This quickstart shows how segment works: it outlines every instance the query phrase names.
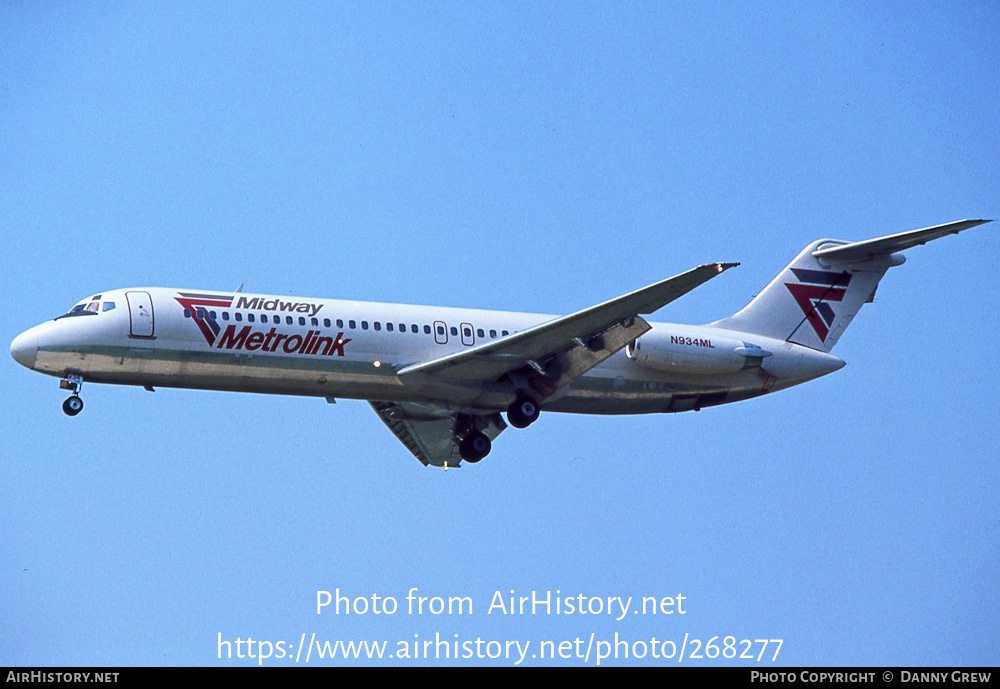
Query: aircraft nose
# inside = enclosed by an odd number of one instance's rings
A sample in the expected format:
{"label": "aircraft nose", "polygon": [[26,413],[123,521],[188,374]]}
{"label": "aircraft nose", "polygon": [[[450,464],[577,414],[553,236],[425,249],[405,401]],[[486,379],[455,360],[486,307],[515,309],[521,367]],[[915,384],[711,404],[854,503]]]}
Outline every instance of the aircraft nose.
{"label": "aircraft nose", "polygon": [[38,341],[37,334],[33,331],[29,330],[17,336],[13,341],[10,347],[10,351],[13,358],[22,365],[32,370],[36,360],[38,348]]}

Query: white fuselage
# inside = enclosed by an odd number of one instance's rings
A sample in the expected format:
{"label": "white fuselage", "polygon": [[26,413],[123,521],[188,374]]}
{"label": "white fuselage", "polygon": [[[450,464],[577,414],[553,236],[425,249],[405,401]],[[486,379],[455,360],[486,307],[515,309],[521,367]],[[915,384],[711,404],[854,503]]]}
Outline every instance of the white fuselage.
{"label": "white fuselage", "polygon": [[[57,377],[77,376],[88,382],[220,390],[423,403],[474,413],[505,410],[515,396],[510,385],[469,386],[431,381],[404,383],[396,373],[404,367],[477,346],[553,319],[551,315],[160,288],[137,288],[105,292],[78,305],[72,313],[23,332],[10,347],[15,358],[27,367]],[[618,352],[542,402],[544,410],[581,413],[614,414],[682,411],[749,398],[810,380],[840,368],[844,363],[834,356],[788,342],[714,327],[651,323],[652,330],[639,338],[640,348]],[[747,347],[764,349],[766,357],[745,357]]]}

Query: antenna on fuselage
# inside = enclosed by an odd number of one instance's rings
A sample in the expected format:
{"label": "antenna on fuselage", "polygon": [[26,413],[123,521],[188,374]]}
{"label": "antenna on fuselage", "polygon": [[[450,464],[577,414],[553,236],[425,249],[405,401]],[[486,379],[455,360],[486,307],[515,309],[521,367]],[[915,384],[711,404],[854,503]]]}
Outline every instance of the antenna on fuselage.
{"label": "antenna on fuselage", "polygon": [[235,293],[241,293],[243,289],[244,285],[245,284],[241,282],[239,286],[235,289]]}

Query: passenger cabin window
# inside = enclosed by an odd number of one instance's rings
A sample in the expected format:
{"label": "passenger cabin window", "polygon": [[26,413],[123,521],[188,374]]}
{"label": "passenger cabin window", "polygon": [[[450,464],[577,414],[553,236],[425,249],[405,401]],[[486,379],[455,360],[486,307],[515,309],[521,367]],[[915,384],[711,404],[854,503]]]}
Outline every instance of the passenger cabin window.
{"label": "passenger cabin window", "polygon": [[225,322],[226,321],[230,320],[230,316],[229,312],[222,312],[222,318]]}
{"label": "passenger cabin window", "polygon": [[293,324],[293,318],[290,316],[286,316],[286,324],[291,325]]}
{"label": "passenger cabin window", "polygon": [[248,322],[252,322],[251,323],[255,321],[255,314],[251,313],[247,315],[247,318]]}
{"label": "passenger cabin window", "polygon": [[243,319],[243,314],[239,312],[235,312],[235,320],[238,321],[242,321]]}
{"label": "passenger cabin window", "polygon": [[361,321],[361,326],[362,330],[368,330],[368,322],[366,321]]}
{"label": "passenger cabin window", "polygon": [[263,323],[267,323],[268,321],[268,317],[266,314],[262,314],[261,317],[261,322]]}
{"label": "passenger cabin window", "polygon": [[386,330],[389,332],[393,332],[394,327],[393,323],[390,322],[386,324]]}
{"label": "passenger cabin window", "polygon": [[457,327],[453,326],[450,329],[450,331],[452,336],[457,336],[458,332]]}
{"label": "passenger cabin window", "polygon": [[497,336],[496,330],[492,329],[488,332],[490,332],[490,338],[496,338]]}
{"label": "passenger cabin window", "polygon": [[330,319],[326,318],[323,322],[324,323],[324,327],[328,328],[331,327],[331,323]]}
{"label": "passenger cabin window", "polygon": [[423,328],[425,334],[431,334],[431,327],[428,325],[424,325]]}
{"label": "passenger cabin window", "polygon": [[304,317],[299,317],[298,321],[300,326],[304,326],[306,323],[306,321]]}
{"label": "passenger cabin window", "polygon": [[349,328],[351,329],[355,329],[356,327],[356,322],[353,320],[349,320]]}
{"label": "passenger cabin window", "polygon": [[377,331],[381,331],[381,326],[380,322],[374,322],[373,325],[375,330]]}
{"label": "passenger cabin window", "polygon": [[313,317],[310,322],[312,326],[318,326],[319,324],[319,322],[317,318]]}
{"label": "passenger cabin window", "polygon": [[419,329],[417,325],[412,323],[411,327],[411,331],[414,335],[419,333]]}

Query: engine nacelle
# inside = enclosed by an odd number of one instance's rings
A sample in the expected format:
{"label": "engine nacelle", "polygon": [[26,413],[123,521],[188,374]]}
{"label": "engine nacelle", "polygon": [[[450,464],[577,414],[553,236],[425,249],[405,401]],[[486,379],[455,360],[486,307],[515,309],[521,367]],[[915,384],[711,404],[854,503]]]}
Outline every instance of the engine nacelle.
{"label": "engine nacelle", "polygon": [[699,375],[712,375],[734,373],[744,369],[759,366],[764,357],[771,355],[757,346],[732,338],[723,336],[720,332],[701,329],[667,328],[648,332],[626,347],[626,353],[629,358],[644,366],[661,371]]}

